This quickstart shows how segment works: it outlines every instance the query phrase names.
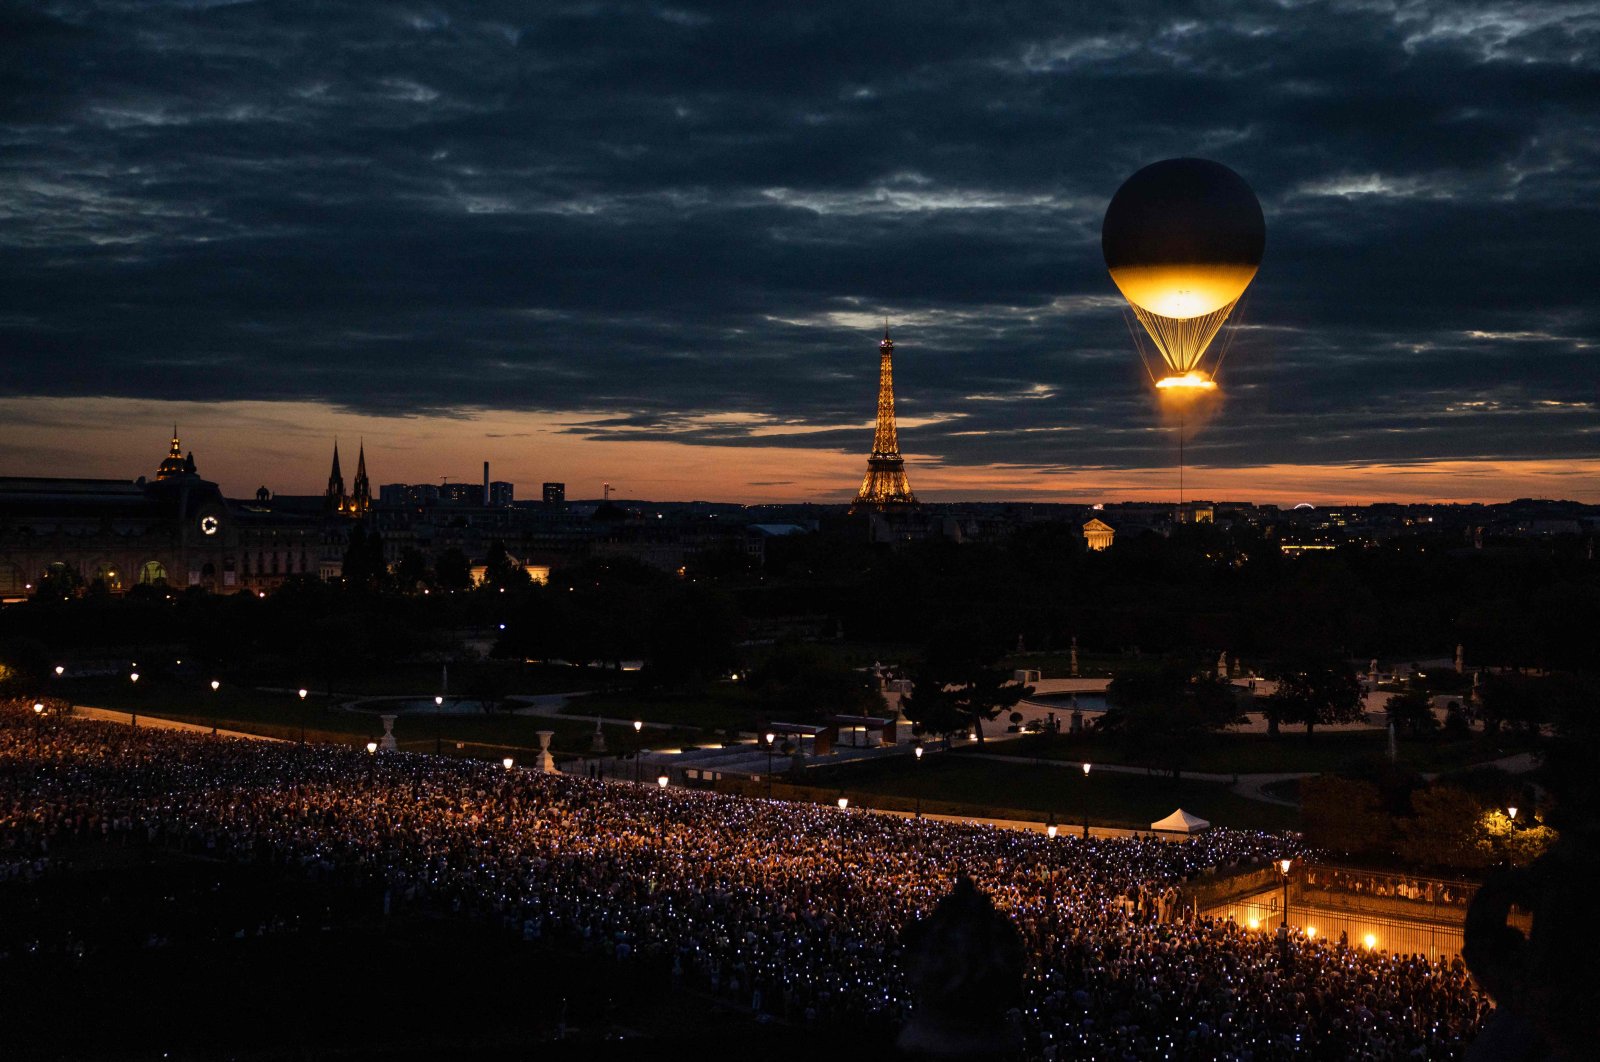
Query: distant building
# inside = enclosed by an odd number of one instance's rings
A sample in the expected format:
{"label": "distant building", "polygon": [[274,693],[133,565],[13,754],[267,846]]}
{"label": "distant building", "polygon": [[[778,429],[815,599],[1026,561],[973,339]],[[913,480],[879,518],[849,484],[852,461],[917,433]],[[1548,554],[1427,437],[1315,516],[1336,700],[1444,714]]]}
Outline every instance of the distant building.
{"label": "distant building", "polygon": [[482,506],[484,502],[484,490],[482,485],[477,483],[450,483],[446,482],[438,488],[438,500],[440,504],[460,506]]}
{"label": "distant building", "polygon": [[31,595],[45,578],[67,593],[96,588],[117,594],[141,585],[159,589],[197,588],[225,593],[252,588],[312,569],[324,555],[323,513],[277,521],[268,516],[259,493],[257,506],[232,506],[222,495],[217,485],[198,476],[192,453],[184,455],[175,429],[169,454],[159,465],[154,480],[131,481],[66,478],[0,478],[0,597],[14,599]]}
{"label": "distant building", "polygon": [[561,482],[544,482],[542,489],[542,500],[547,505],[561,505],[565,503],[565,484]]}
{"label": "distant building", "polygon": [[395,483],[383,485],[380,489],[379,506],[386,508],[424,507],[438,504],[439,499],[439,487],[433,484],[412,484]]}
{"label": "distant building", "polygon": [[1082,530],[1088,550],[1105,550],[1111,548],[1115,535],[1115,530],[1108,524],[1097,518],[1092,518],[1082,526]]}
{"label": "distant building", "polygon": [[329,512],[358,519],[365,516],[372,506],[372,496],[364,459],[364,442],[360,448],[358,455],[358,467],[350,492],[346,494],[337,443],[335,442],[329,479],[325,494],[326,505]]}
{"label": "distant building", "polygon": [[514,486],[511,482],[501,481],[494,481],[489,484],[489,497],[488,504],[495,507],[512,505],[514,501]]}

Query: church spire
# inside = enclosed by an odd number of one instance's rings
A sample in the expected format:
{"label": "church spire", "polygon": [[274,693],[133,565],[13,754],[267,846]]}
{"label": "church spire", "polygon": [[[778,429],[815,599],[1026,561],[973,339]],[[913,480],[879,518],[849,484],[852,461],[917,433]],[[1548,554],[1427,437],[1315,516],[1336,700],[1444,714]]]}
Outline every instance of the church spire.
{"label": "church spire", "polygon": [[335,440],[331,470],[326,493],[326,501],[329,508],[336,512],[342,512],[345,507],[346,498],[343,478],[340,463],[337,440]]}
{"label": "church spire", "polygon": [[371,491],[365,464],[364,453],[364,441],[362,439],[358,453],[358,465],[353,484],[350,502],[350,509],[355,515],[364,516],[371,506]]}

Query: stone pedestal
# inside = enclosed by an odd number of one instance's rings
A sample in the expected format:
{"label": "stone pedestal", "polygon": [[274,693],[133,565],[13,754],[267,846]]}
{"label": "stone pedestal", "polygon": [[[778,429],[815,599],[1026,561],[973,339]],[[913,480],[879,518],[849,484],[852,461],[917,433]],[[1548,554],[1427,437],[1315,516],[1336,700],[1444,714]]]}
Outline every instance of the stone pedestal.
{"label": "stone pedestal", "polygon": [[384,714],[379,717],[385,732],[379,741],[379,748],[386,751],[397,751],[397,744],[393,729],[397,716],[392,714]]}
{"label": "stone pedestal", "polygon": [[602,728],[601,721],[597,717],[595,729],[591,744],[591,751],[598,754],[606,752],[607,748],[606,741]]}
{"label": "stone pedestal", "polygon": [[540,744],[540,750],[538,754],[537,769],[546,773],[558,773],[553,757],[550,751],[550,744],[555,732],[547,730],[536,731]]}

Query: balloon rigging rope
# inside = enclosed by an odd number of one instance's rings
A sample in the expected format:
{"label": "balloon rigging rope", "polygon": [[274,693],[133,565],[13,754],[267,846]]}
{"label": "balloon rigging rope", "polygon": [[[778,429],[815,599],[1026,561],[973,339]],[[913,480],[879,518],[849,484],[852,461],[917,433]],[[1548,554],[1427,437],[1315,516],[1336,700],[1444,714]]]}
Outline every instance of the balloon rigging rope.
{"label": "balloon rigging rope", "polygon": [[[1141,363],[1150,378],[1152,385],[1157,384],[1157,377],[1150,364],[1150,357],[1146,349],[1145,338],[1134,325],[1134,317],[1124,310],[1124,320],[1140,356]],[[1157,351],[1161,353],[1158,345]],[[1164,361],[1166,356],[1162,354]]]}
{"label": "balloon rigging rope", "polygon": [[1135,304],[1131,308],[1148,332],[1170,370],[1179,374],[1193,371],[1239,300],[1235,300],[1215,311],[1194,318],[1176,319],[1151,313]]}
{"label": "balloon rigging rope", "polygon": [[1249,294],[1247,290],[1229,308],[1237,308],[1237,312],[1232,314],[1212,373],[1213,379],[1217,376],[1237,336],[1238,327],[1245,313]]}

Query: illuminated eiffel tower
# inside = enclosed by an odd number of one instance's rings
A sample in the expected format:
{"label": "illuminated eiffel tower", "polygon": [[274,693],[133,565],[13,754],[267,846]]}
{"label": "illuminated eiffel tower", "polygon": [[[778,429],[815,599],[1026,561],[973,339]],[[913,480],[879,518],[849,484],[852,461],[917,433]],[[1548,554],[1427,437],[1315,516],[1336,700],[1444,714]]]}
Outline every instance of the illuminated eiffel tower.
{"label": "illuminated eiffel tower", "polygon": [[893,343],[886,324],[884,337],[880,343],[880,376],[875,437],[866,473],[852,509],[852,513],[865,508],[882,509],[892,506],[915,505],[916,499],[909,486],[898,445],[892,365]]}

